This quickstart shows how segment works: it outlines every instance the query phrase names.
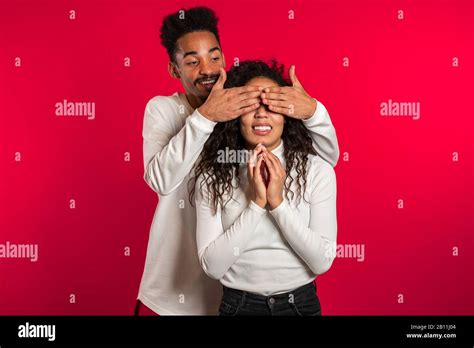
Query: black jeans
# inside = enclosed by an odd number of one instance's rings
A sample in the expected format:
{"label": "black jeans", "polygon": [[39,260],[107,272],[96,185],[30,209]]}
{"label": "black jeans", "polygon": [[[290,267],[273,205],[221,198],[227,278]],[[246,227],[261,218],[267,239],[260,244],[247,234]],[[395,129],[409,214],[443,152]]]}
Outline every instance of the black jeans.
{"label": "black jeans", "polygon": [[276,295],[266,296],[230,288],[223,286],[224,292],[221,304],[219,310],[220,316],[238,316],[242,315],[275,316],[287,315],[292,316],[322,316],[320,303],[316,291],[316,284],[311,282],[290,292]]}

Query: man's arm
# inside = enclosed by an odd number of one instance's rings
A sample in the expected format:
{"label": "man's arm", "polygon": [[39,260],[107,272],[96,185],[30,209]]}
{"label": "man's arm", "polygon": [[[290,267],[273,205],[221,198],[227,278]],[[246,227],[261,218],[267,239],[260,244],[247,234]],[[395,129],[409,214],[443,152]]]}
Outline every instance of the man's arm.
{"label": "man's arm", "polygon": [[205,103],[188,116],[184,125],[181,129],[177,129],[175,116],[169,114],[170,105],[155,98],[146,105],[143,132],[144,142],[143,146],[145,170],[144,179],[153,190],[161,195],[166,195],[175,190],[189,173],[199,156],[205,143],[217,123],[231,120],[258,107],[261,88],[254,86],[246,86],[227,89],[223,88],[226,78],[226,71],[221,68],[219,77]]}
{"label": "man's arm", "polygon": [[261,97],[264,104],[268,105],[269,110],[297,119],[301,119],[309,131],[313,141],[313,145],[319,156],[329,163],[334,167],[338,161],[339,155],[339,148],[335,130],[328,113],[324,105],[312,97],[306,92],[296,76],[294,64],[290,69],[289,73],[293,86],[277,87],[266,88]]}
{"label": "man's arm", "polygon": [[313,140],[313,145],[319,156],[322,158],[334,167],[337,163],[339,156],[339,147],[335,129],[325,106],[318,100],[316,110],[312,116],[307,119],[303,119],[304,124],[310,132],[310,135]]}
{"label": "man's arm", "polygon": [[172,107],[155,98],[148,103],[145,110],[143,132],[143,150],[145,171],[144,178],[148,185],[156,192],[161,195],[166,195],[172,192],[176,187],[180,185],[186,176],[188,175],[199,156],[205,143],[212,132],[216,123],[207,119],[196,110],[187,118],[184,126],[176,133],[176,129],[175,120],[171,119],[165,115],[166,109]]}

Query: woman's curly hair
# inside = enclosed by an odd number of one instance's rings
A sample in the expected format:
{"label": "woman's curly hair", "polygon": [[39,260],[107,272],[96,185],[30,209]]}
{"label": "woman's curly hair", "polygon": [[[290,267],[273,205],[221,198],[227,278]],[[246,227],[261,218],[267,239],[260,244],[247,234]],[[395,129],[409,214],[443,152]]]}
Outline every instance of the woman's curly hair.
{"label": "woman's curly hair", "polygon": [[[196,181],[202,174],[203,178],[200,184],[200,193],[203,194],[203,186],[205,185],[211,199],[213,211],[216,212],[219,204],[223,209],[233,196],[233,190],[238,188],[240,183],[239,172],[240,163],[221,163],[224,161],[218,161],[218,154],[222,151],[230,150],[237,151],[245,151],[245,142],[240,130],[240,117],[231,121],[218,123],[205,144],[199,160],[194,167],[194,174],[188,184],[189,198],[192,205]],[[281,138],[284,143],[284,155],[287,175],[284,187],[287,200],[294,199],[295,193],[292,189],[292,184],[296,183],[296,194],[298,202],[303,197],[306,184],[307,163],[309,154],[317,155],[312,143],[312,139],[302,121],[291,117],[286,117]],[[264,77],[273,80],[280,86],[288,86],[292,85],[283,77],[284,66],[273,60],[268,64],[259,60],[241,62],[238,66],[234,66],[227,75],[227,79],[224,88],[243,86],[255,77]],[[295,179],[291,174],[294,170],[297,174]]]}

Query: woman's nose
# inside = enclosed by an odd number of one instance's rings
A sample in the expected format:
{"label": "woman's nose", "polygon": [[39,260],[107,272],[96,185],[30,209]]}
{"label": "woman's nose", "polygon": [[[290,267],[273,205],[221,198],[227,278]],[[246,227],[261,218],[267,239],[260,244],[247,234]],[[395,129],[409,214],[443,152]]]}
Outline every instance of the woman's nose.
{"label": "woman's nose", "polygon": [[268,117],[267,111],[265,105],[261,103],[260,102],[260,106],[257,109],[255,115],[255,117]]}

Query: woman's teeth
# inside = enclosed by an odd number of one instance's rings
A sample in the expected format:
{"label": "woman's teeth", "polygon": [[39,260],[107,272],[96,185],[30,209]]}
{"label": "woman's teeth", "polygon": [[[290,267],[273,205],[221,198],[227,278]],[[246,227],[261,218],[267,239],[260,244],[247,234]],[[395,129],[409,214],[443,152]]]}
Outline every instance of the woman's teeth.
{"label": "woman's teeth", "polygon": [[273,128],[270,126],[254,126],[253,129],[261,131],[269,131]]}

